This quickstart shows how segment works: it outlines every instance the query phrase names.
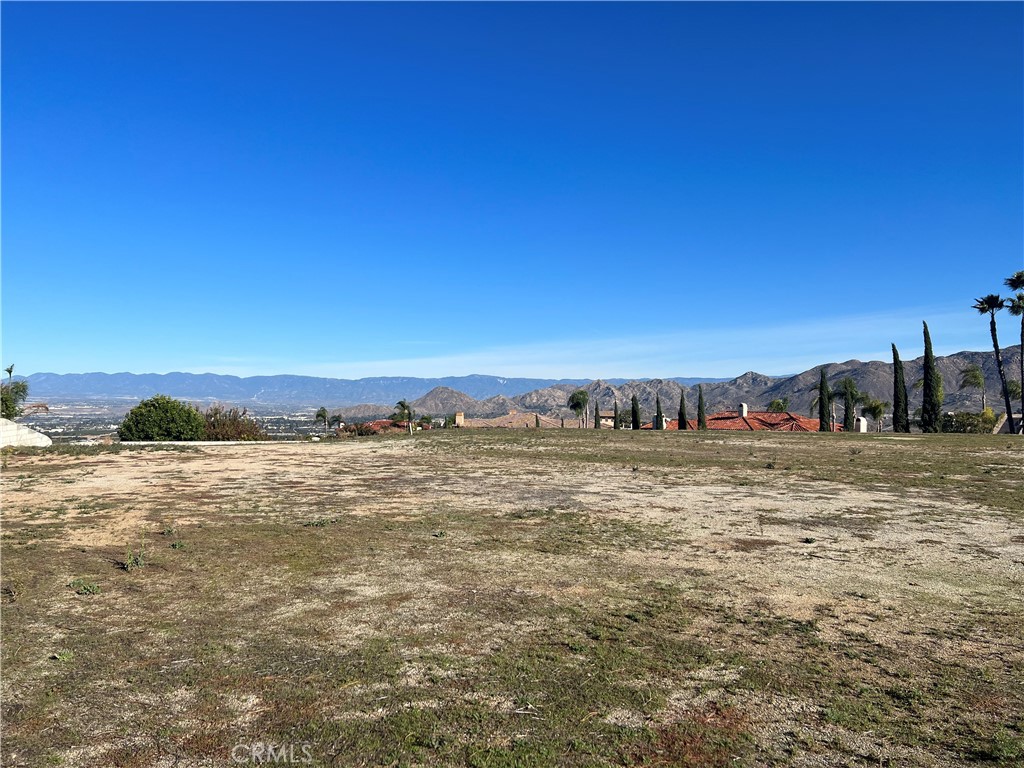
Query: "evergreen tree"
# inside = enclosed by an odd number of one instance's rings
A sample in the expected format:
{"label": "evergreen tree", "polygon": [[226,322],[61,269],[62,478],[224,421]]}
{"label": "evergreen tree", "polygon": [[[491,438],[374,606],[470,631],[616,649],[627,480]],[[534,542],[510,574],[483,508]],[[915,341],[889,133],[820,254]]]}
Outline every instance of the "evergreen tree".
{"label": "evergreen tree", "polygon": [[894,342],[892,346],[894,372],[893,417],[893,433],[910,433],[910,426],[908,404],[908,396],[903,365]]}
{"label": "evergreen tree", "polygon": [[684,430],[688,429],[686,409],[685,398],[685,390],[681,390],[679,409],[678,414],[678,430]]}
{"label": "evergreen tree", "polygon": [[631,425],[633,430],[639,430],[641,426],[641,416],[639,403],[636,395],[633,395],[631,401]]}
{"label": "evergreen tree", "polygon": [[941,431],[942,381],[935,362],[929,330],[926,321],[923,325],[924,345],[923,394],[921,425],[922,431],[926,433],[935,433]]}
{"label": "evergreen tree", "polygon": [[707,430],[705,402],[702,385],[698,385],[698,430]]}
{"label": "evergreen tree", "polygon": [[656,394],[656,410],[655,421],[653,428],[657,430],[662,430],[664,425],[664,417],[660,400],[660,396]]}
{"label": "evergreen tree", "polygon": [[613,429],[617,430],[621,428],[619,408],[617,398],[614,403]]}
{"label": "evergreen tree", "polygon": [[827,381],[825,369],[823,365],[820,372],[820,378],[818,386],[818,394],[817,398],[818,404],[819,428],[819,432],[832,432],[830,415],[831,411],[831,390]]}
{"label": "evergreen tree", "polygon": [[539,429],[541,425],[540,424],[540,420],[539,415],[535,414],[535,428]]}
{"label": "evergreen tree", "polygon": [[599,405],[597,400],[595,398],[594,411],[594,429],[600,429],[601,425],[600,416]]}

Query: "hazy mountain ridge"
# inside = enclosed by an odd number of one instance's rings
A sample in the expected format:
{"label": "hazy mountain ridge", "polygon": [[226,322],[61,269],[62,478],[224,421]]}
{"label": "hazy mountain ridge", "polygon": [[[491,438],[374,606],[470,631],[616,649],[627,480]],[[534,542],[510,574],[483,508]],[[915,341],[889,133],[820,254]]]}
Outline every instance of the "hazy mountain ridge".
{"label": "hazy mountain ridge", "polygon": [[[418,414],[445,415],[460,411],[471,417],[495,417],[515,409],[571,418],[574,414],[565,406],[571,392],[581,388],[589,392],[591,413],[596,402],[602,410],[611,411],[616,401],[626,410],[635,394],[646,419],[653,417],[657,397],[661,397],[663,412],[670,417],[677,415],[680,393],[685,392],[688,415],[695,418],[697,410],[697,382],[703,381],[707,412],[735,409],[743,401],[753,410],[764,410],[774,398],[789,398],[789,410],[807,414],[818,381],[821,365],[791,377],[772,377],[751,371],[730,380],[682,378],[634,380],[562,380],[496,377],[479,375],[441,378],[381,377],[351,380],[286,375],[243,378],[216,374],[34,374],[28,377],[32,399],[124,399],[127,406],[158,393],[193,401],[224,402],[241,406],[278,405],[293,407],[325,407],[351,421],[391,415],[398,400],[407,399]],[[936,359],[944,381],[946,410],[980,410],[982,394],[975,390],[957,391],[961,371],[969,364],[980,365],[986,377],[988,404],[998,412],[1004,409],[993,352],[965,351]],[[892,365],[888,362],[852,360],[825,364],[830,383],[848,375],[870,396],[888,402],[892,400]],[[911,387],[922,375],[923,357],[904,361],[911,410],[921,404],[921,393]],[[1009,379],[1019,376],[1020,345],[1003,349],[1004,369]]]}
{"label": "hazy mountain ridge", "polygon": [[513,378],[478,375],[436,378],[398,377],[376,377],[353,380],[291,375],[242,377],[214,374],[171,373],[166,374],[98,373],[70,374],[37,373],[27,377],[33,397],[41,399],[111,399],[122,398],[138,400],[162,394],[192,401],[223,401],[243,405],[249,404],[302,405],[337,407],[370,403],[393,404],[401,399],[410,400],[421,397],[438,386],[452,388],[477,400],[500,395],[512,396],[561,382],[572,385],[584,384],[587,380],[561,380],[530,378]]}
{"label": "hazy mountain ridge", "polygon": [[[437,387],[444,387],[478,400],[499,397],[512,397],[558,384],[573,389],[589,382],[585,379],[553,379],[502,377],[483,375],[434,378],[402,377],[374,377],[352,380],[293,375],[242,377],[217,374],[170,373],[166,374],[100,373],[65,374],[37,373],[27,377],[33,397],[42,400],[126,400],[131,406],[139,400],[161,394],[196,402],[227,402],[242,406],[305,406],[339,408],[381,404],[385,411],[401,399],[410,401],[423,397]],[[680,378],[683,383],[699,380],[692,378]]]}

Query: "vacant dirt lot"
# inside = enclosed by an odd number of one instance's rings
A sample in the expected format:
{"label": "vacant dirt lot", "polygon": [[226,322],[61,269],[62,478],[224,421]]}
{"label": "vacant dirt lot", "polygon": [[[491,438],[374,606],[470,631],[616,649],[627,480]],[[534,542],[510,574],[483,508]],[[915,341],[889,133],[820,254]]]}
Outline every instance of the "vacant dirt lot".
{"label": "vacant dirt lot", "polygon": [[6,455],[2,479],[2,761],[5,766],[434,765],[693,765],[897,766],[1020,765],[1024,757],[1024,442],[1007,436],[754,435],[548,430],[466,431],[329,443],[40,451]]}

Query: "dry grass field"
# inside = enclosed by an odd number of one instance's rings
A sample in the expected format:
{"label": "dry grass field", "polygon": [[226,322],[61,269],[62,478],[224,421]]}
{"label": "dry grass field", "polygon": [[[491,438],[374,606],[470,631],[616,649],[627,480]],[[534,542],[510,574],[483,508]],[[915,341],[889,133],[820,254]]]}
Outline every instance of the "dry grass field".
{"label": "dry grass field", "polygon": [[2,762],[4,766],[441,765],[500,766],[937,766],[1024,765],[1024,442],[1011,437],[598,432],[579,430],[464,430],[332,443],[30,451],[5,455],[2,477]]}

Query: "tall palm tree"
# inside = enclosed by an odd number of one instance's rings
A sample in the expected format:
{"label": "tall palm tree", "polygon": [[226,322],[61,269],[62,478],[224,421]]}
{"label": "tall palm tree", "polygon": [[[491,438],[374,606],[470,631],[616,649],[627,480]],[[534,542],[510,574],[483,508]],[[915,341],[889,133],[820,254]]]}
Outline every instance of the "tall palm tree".
{"label": "tall palm tree", "polygon": [[[1024,270],[1017,272],[1005,280],[1006,286],[1017,292],[1016,296],[1007,300],[1007,308],[1011,315],[1021,317],[1021,340],[1020,363],[1020,382],[1024,390]],[[1022,419],[1024,419],[1024,393],[1021,397]]]}
{"label": "tall palm tree", "polygon": [[406,400],[402,399],[397,402],[394,420],[399,421],[412,421],[413,415],[413,409]]}
{"label": "tall palm tree", "polygon": [[980,389],[982,396],[982,412],[986,407],[986,384],[983,373],[979,365],[971,364],[961,370],[961,376],[959,384],[959,391],[969,388]]}
{"label": "tall palm tree", "polygon": [[869,398],[864,401],[865,404],[862,409],[862,415],[869,417],[875,420],[876,424],[875,432],[882,432],[882,421],[885,412],[890,404],[885,402]]}
{"label": "tall palm tree", "polygon": [[992,294],[979,298],[972,307],[983,315],[987,313],[990,318],[990,329],[1001,386],[1006,408],[1008,425],[1010,434],[1016,434],[1015,427],[1007,384],[1003,366],[1000,348],[998,343],[995,313],[1004,308],[1004,300],[998,294]]}
{"label": "tall palm tree", "polygon": [[865,396],[858,390],[852,377],[847,376],[839,381],[833,393],[842,395],[844,410],[843,426],[844,431],[851,432],[855,429],[856,407],[859,403],[865,401]]}
{"label": "tall palm tree", "polygon": [[8,386],[10,387],[12,383],[13,372],[14,368],[14,364],[12,364],[3,370],[8,374],[9,379]]}
{"label": "tall palm tree", "polygon": [[567,403],[568,407],[575,413],[580,422],[580,426],[584,427],[584,420],[589,400],[589,394],[584,390],[580,389],[573,392],[570,396]]}
{"label": "tall palm tree", "polygon": [[335,426],[339,428],[344,425],[344,417],[340,413],[330,417],[329,422],[331,426]]}
{"label": "tall palm tree", "polygon": [[328,421],[329,415],[327,410],[325,407],[321,406],[315,414],[314,419],[316,422],[322,421],[324,425],[324,433],[326,436],[328,429]]}

